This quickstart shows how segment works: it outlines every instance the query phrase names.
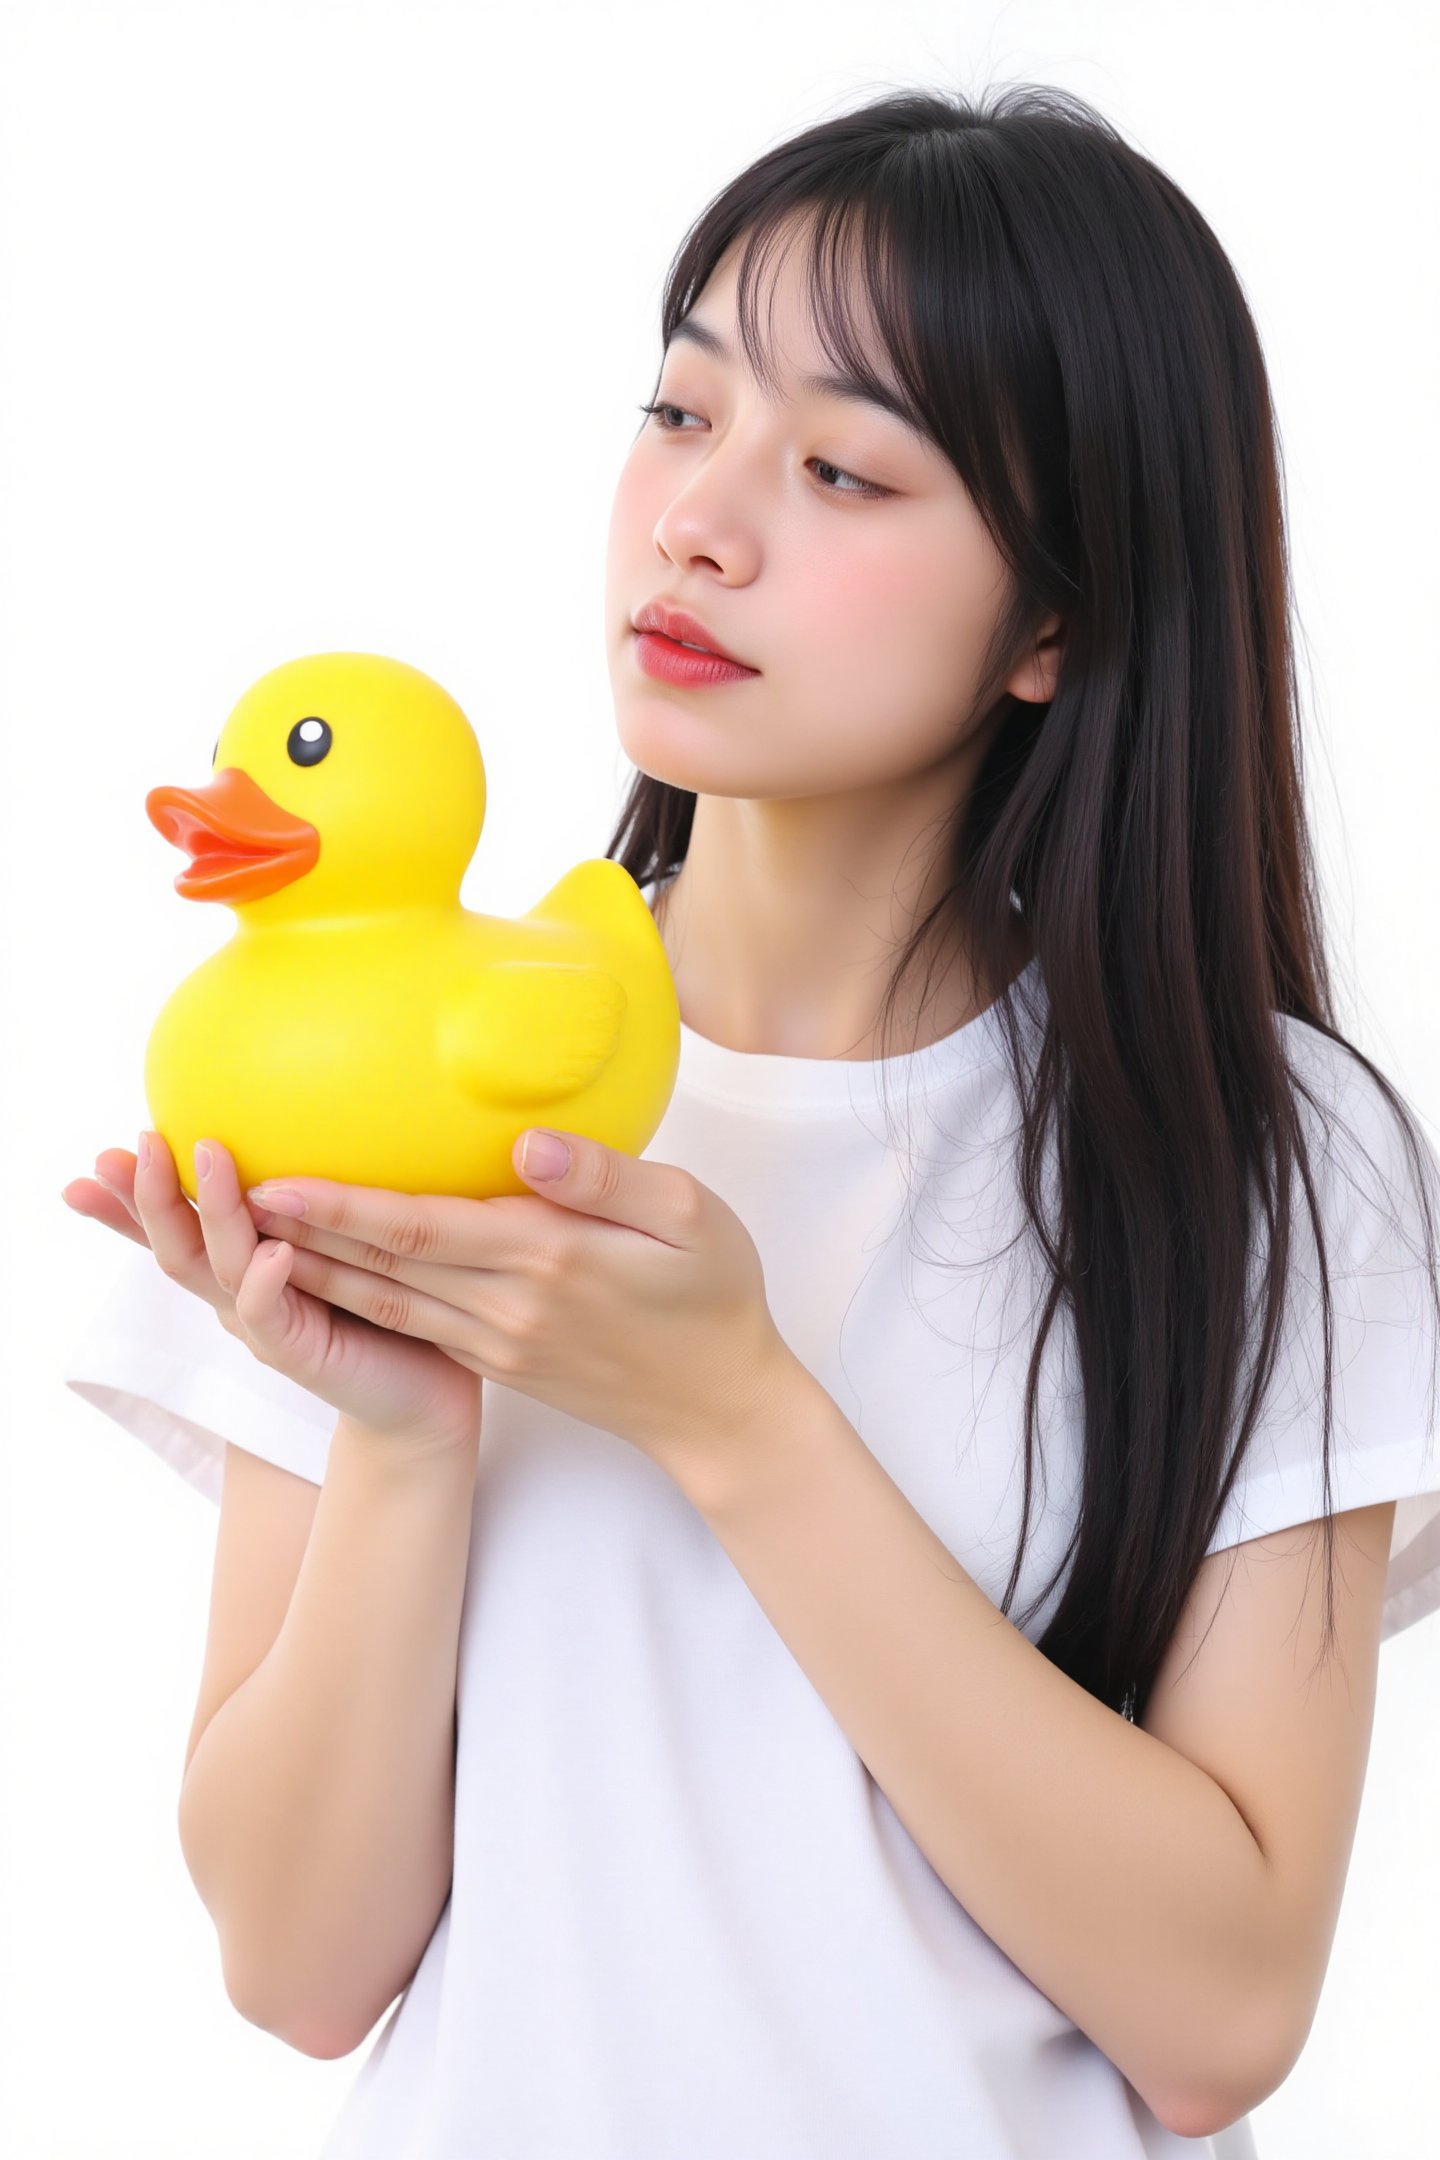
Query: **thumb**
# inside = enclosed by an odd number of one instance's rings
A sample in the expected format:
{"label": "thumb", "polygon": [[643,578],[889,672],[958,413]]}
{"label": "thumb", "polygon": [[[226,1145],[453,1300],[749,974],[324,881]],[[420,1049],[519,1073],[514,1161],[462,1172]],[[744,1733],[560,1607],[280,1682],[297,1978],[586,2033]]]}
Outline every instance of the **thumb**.
{"label": "thumb", "polygon": [[533,1128],[519,1135],[511,1154],[518,1174],[552,1200],[581,1212],[657,1234],[673,1236],[676,1211],[682,1197],[672,1182],[688,1175],[669,1166],[651,1163],[586,1136]]}

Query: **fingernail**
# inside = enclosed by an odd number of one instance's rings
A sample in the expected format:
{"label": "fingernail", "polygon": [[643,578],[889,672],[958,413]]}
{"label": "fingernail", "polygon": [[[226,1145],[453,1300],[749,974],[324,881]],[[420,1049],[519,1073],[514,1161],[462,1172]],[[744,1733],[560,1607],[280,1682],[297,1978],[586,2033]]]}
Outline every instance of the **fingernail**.
{"label": "fingernail", "polygon": [[202,1143],[196,1143],[194,1149],[194,1159],[199,1178],[203,1180],[210,1176],[212,1165],[211,1151]]}
{"label": "fingernail", "polygon": [[303,1196],[296,1191],[281,1186],[262,1184],[247,1190],[247,1197],[259,1207],[277,1215],[303,1218],[306,1213],[306,1202]]}
{"label": "fingernail", "polygon": [[521,1170],[523,1175],[537,1181],[555,1180],[567,1169],[570,1158],[569,1149],[563,1141],[553,1134],[541,1132],[530,1132],[526,1137],[521,1150]]}
{"label": "fingernail", "polygon": [[149,1135],[147,1131],[141,1131],[138,1142],[137,1153],[138,1167],[143,1170],[148,1166],[150,1155]]}

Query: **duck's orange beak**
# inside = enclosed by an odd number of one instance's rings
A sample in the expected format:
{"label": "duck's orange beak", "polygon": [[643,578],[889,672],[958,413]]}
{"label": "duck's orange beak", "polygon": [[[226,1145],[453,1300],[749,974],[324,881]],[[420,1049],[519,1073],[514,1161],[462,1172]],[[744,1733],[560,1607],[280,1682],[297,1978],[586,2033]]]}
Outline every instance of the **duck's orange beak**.
{"label": "duck's orange beak", "polygon": [[280,808],[241,768],[224,768],[207,785],[194,789],[166,785],[152,789],[144,800],[147,816],[164,838],[190,853],[195,860],[173,880],[181,897],[228,902],[256,900],[273,893],[309,871],[319,858],[320,841],[317,829]]}

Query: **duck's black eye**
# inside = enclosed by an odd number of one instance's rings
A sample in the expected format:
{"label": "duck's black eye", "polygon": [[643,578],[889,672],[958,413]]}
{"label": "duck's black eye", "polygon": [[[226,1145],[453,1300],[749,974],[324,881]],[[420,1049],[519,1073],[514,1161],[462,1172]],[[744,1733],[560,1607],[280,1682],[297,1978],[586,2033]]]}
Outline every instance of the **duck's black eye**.
{"label": "duck's black eye", "polygon": [[298,721],[290,732],[287,742],[287,752],[292,761],[301,766],[313,766],[322,761],[328,754],[332,746],[332,732],[328,723],[322,718],[311,716]]}

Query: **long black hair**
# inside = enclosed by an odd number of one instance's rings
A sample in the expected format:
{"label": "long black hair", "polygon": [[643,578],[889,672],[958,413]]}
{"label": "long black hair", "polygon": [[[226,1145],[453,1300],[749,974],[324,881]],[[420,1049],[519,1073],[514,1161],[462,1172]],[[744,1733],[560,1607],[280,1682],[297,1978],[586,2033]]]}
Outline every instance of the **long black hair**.
{"label": "long black hair", "polygon": [[[1084,1399],[1084,1472],[1073,1539],[1025,1617],[1033,1617],[1074,1555],[1069,1581],[1037,1646],[1101,1701],[1139,1718],[1235,1479],[1275,1361],[1288,1278],[1293,1174],[1299,1168],[1319,1255],[1323,1321],[1326,1551],[1330,1569],[1331,1282],[1300,1098],[1325,1111],[1291,1059],[1277,1013],[1331,1038],[1377,1083],[1403,1135],[1423,1214],[1427,1285],[1440,1318],[1431,1146],[1390,1081],[1336,1028],[1305,812],[1280,449],[1259,339],[1237,275],[1205,219],[1172,181],[1079,97],[1046,85],[998,91],[897,90],[769,149],[711,200],[683,240],[663,289],[662,346],[742,234],[737,310],[747,358],[768,379],[754,314],[754,272],[771,238],[804,226],[811,309],[828,352],[873,382],[837,269],[854,260],[912,418],[957,470],[1009,569],[1010,583],[970,719],[1010,707],[942,843],[949,886],[913,930],[883,1004],[887,1028],[913,960],[953,930],[1001,992],[996,1007],[1022,1107],[1018,1180],[1049,1282],[1026,1384],[1024,1518],[1002,1609],[1009,1614],[1028,1533],[1040,1354],[1062,1300],[1072,1312]],[[641,884],[674,873],[688,852],[695,794],[638,772],[607,849]],[[1048,703],[1017,700],[1002,688],[1052,612],[1066,625],[1059,675]],[[1044,981],[1044,1008],[1032,1029],[1010,978],[1017,904]],[[1047,1221],[1041,1171],[1052,1126],[1059,1174],[1057,1220]],[[1257,1189],[1268,1230],[1259,1287],[1251,1274]],[[1236,1398],[1257,1307],[1260,1329],[1234,1444]],[[1333,1643],[1333,1571],[1327,1583],[1326,1643]]]}

